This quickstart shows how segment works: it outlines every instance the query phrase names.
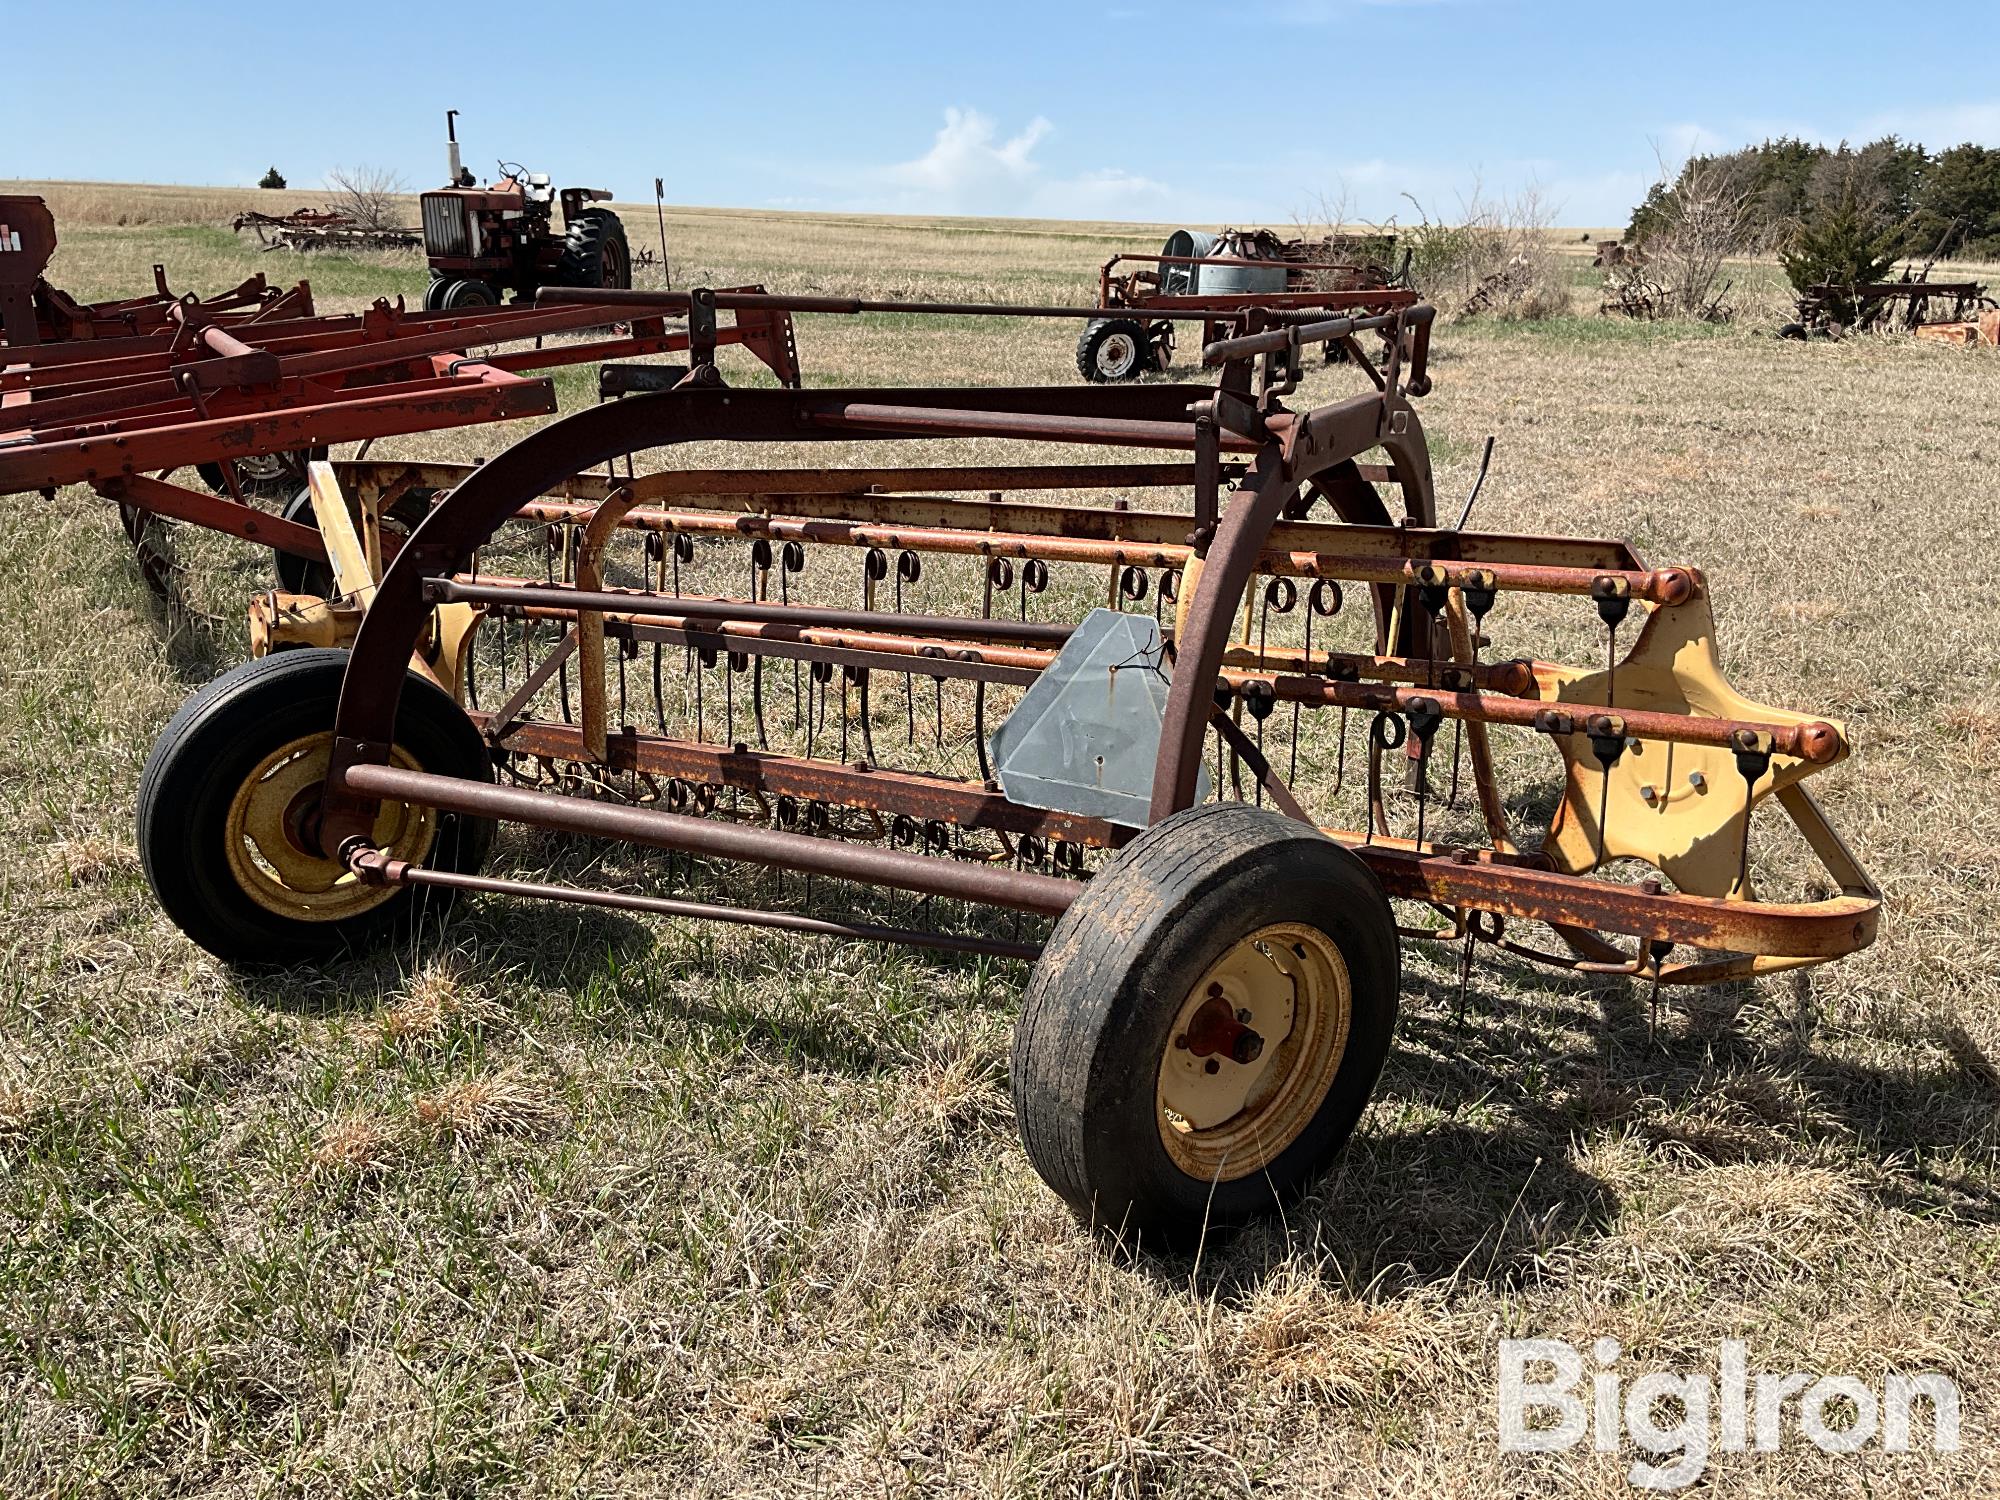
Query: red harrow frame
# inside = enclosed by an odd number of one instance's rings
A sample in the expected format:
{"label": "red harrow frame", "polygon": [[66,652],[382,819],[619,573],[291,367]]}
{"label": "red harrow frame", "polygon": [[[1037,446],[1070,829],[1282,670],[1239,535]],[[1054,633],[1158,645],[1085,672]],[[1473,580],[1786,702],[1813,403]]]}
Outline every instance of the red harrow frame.
{"label": "red harrow frame", "polygon": [[[208,304],[184,302],[152,332],[0,348],[0,495],[85,483],[126,510],[128,524],[144,514],[175,519],[271,546],[282,554],[324,563],[326,551],[315,527],[259,509],[250,500],[274,488],[288,500],[303,483],[306,463],[335,444],[552,414],[557,409],[553,383],[525,372],[686,350],[689,336],[659,316],[628,316],[599,307],[487,308],[461,313],[417,313],[383,300],[357,314],[312,316],[309,286],[302,282],[295,296],[264,301],[242,317],[211,317]],[[781,313],[750,311],[714,333],[711,343],[739,343],[768,365],[785,386],[800,381],[791,321]],[[196,469],[203,487],[171,482],[170,474]]]}

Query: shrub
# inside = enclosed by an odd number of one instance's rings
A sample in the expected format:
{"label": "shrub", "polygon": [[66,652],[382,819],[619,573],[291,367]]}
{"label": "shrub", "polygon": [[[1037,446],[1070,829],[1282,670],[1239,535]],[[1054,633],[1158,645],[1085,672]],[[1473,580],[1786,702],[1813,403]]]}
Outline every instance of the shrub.
{"label": "shrub", "polygon": [[1759,188],[1753,175],[1731,158],[1696,158],[1673,174],[1664,170],[1646,200],[1647,231],[1643,246],[1608,269],[1603,310],[1648,319],[1691,319],[1716,323],[1729,321],[1732,312],[1723,302],[1729,286],[1720,280],[1726,260],[1750,247]]}
{"label": "shrub", "polygon": [[[1803,295],[1810,286],[1825,284],[1838,288],[1885,279],[1895,262],[1904,225],[1885,221],[1879,208],[1871,205],[1859,184],[1849,182],[1818,204],[1795,225],[1785,248],[1780,253],[1780,263],[1794,290]],[[1852,296],[1837,291],[1820,303],[1823,313],[1836,323],[1852,326],[1860,313]]]}
{"label": "shrub", "polygon": [[257,185],[261,189],[269,189],[282,190],[286,188],[288,182],[273,164],[260,179]]}
{"label": "shrub", "polygon": [[389,170],[364,166],[353,169],[337,168],[328,173],[327,182],[334,195],[330,206],[353,222],[355,227],[367,230],[390,230],[402,227],[404,211],[400,198],[406,186],[400,176]]}
{"label": "shrub", "polygon": [[1530,188],[1510,198],[1488,200],[1476,188],[1455,219],[1433,218],[1414,197],[1409,198],[1418,220],[1400,232],[1399,244],[1408,255],[1410,282],[1444,314],[1460,320],[1487,314],[1509,321],[1537,321],[1569,312],[1571,297],[1549,234],[1553,211],[1538,189]]}

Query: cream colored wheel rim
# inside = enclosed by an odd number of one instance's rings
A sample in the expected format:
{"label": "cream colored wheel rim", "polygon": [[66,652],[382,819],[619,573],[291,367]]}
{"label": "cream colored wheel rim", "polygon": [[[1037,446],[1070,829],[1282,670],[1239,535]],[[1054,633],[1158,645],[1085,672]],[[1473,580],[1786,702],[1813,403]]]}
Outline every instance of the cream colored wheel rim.
{"label": "cream colored wheel rim", "polygon": [[1113,378],[1119,378],[1132,371],[1139,361],[1137,340],[1128,334],[1121,332],[1108,335],[1099,346],[1098,360],[1100,371]]}
{"label": "cream colored wheel rim", "polygon": [[[338,863],[320,856],[306,839],[305,824],[316,807],[330,758],[331,732],[299,737],[263,758],[239,787],[228,809],[224,838],[229,867],[240,888],[258,905],[279,916],[295,921],[330,922],[357,916],[393,898],[398,887],[363,883]],[[437,815],[430,809],[385,802],[378,813],[371,840],[393,857],[419,863],[432,850]],[[422,769],[399,747],[392,752],[394,763],[408,769]]]}
{"label": "cream colored wheel rim", "polygon": [[1326,934],[1308,924],[1282,923],[1265,926],[1236,943],[1195,984],[1177,1014],[1157,1073],[1156,1120],[1167,1154],[1187,1175],[1209,1181],[1232,1181],[1260,1171],[1296,1140],[1319,1110],[1344,1055],[1352,1020],[1352,984],[1341,952]]}

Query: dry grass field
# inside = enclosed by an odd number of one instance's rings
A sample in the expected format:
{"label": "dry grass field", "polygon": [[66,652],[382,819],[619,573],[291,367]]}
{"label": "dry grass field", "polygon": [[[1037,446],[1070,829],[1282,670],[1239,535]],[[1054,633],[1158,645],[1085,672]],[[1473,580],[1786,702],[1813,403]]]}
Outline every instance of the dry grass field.
{"label": "dry grass field", "polygon": [[[1005,1072],[1022,966],[480,899],[411,948],[273,977],[228,972],[158,915],[134,850],[133,795],[153,736],[195,687],[246,654],[243,603],[269,580],[269,557],[211,537],[176,537],[185,603],[166,610],[146,591],[110,508],[83,491],[0,500],[0,1347],[0,1495],[1625,1495],[1634,1452],[1503,1455],[1495,1431],[1497,1340],[1619,1338],[1627,1370],[1712,1370],[1721,1339],[1745,1339],[1753,1370],[1950,1374],[1965,1395],[1960,1451],[1829,1455],[1792,1436],[1776,1453],[1713,1456],[1702,1492],[1742,1496],[1989,1495],[2000,1489],[2000,919],[2000,574],[1983,559],[2000,453],[2000,355],[1879,339],[1802,346],[1770,337],[1784,302],[1769,267],[1740,267],[1742,319],[1723,330],[1601,321],[1586,260],[1571,260],[1577,315],[1540,324],[1443,326],[1426,403],[1443,497],[1463,496],[1487,433],[1499,440],[1480,525],[1630,537],[1647,561],[1708,570],[1730,675],[1749,695],[1846,719],[1859,753],[1814,786],[1888,897],[1882,938],[1870,952],[1807,976],[1670,996],[1654,1034],[1643,989],[1483,958],[1459,1022],[1453,954],[1410,947],[1398,1043],[1375,1101],[1339,1165],[1285,1218],[1187,1256],[1122,1252],[1083,1232],[1035,1176],[1015,1139]],[[674,281],[890,296],[1083,300],[1105,254],[1158,244],[1144,227],[673,210]],[[109,188],[55,184],[59,283],[86,297],[141,291],[159,259],[182,288],[309,276],[328,309],[422,289],[419,259],[261,256],[217,224],[241,203],[317,196],[146,189],[123,225]],[[805,322],[801,346],[811,384],[1074,381],[1069,326],[878,318]],[[476,431],[378,445],[377,453],[466,458],[508,438]],[[1296,401],[1344,393],[1352,373],[1313,369]],[[524,844],[515,866],[589,858]],[[636,245],[653,237],[650,206],[626,210]],[[1758,868],[1782,887],[1787,850],[1772,846]]]}

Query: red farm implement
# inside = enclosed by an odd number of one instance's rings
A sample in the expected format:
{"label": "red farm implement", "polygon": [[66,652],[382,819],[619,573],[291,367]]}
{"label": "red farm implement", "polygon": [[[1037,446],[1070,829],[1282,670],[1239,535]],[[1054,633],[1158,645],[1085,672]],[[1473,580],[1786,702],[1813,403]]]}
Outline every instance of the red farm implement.
{"label": "red farm implement", "polygon": [[[586,307],[487,307],[460,313],[418,313],[381,301],[357,314],[291,317],[278,304],[251,318],[209,321],[188,307],[153,333],[0,348],[0,495],[85,483],[125,508],[129,524],[150,513],[270,545],[282,554],[321,563],[326,556],[302,495],[307,463],[336,444],[544,415],[557,410],[553,383],[527,372],[686,350],[689,336],[662,316]],[[800,378],[790,319],[781,313],[750,311],[712,333],[712,342],[741,344],[790,386]],[[292,502],[277,517],[249,502],[262,495]],[[201,487],[171,481],[175,470],[198,473]]]}
{"label": "red farm implement", "polygon": [[[331,564],[323,595],[270,594],[256,605],[262,656],[202,689],[160,736],[140,789],[139,846],[161,905],[192,938],[233,963],[298,962],[385,937],[467,893],[515,896],[1032,961],[1010,1074],[1023,1141],[1050,1185],[1095,1222],[1174,1237],[1253,1216],[1312,1175],[1352,1130],[1392,1042],[1403,939],[1444,943],[1468,976],[1480,951],[1646,984],[1699,984],[1825,963],[1873,941],[1880,899],[1803,784],[1850,752],[1842,726],[1735,694],[1715,660],[1709,584],[1694,567],[1647,565],[1624,542],[1441,528],[1417,394],[1427,387],[1428,307],[1290,323],[1256,308],[1204,352],[1218,383],[1092,388],[729,389],[713,364],[716,315],[899,312],[1075,317],[1076,309],[950,307],[701,292],[564,294],[567,302],[689,321],[690,370],[540,428],[482,465],[313,464],[310,489]],[[1286,405],[1304,350],[1382,333],[1388,361],[1358,393],[1309,410]],[[570,864],[524,877],[486,870],[501,823],[588,836]],[[373,529],[414,496],[421,518],[393,556]],[[1596,662],[1566,667],[1523,647],[1554,637]]]}
{"label": "red farm implement", "polygon": [[52,343],[151,337],[186,325],[211,326],[262,318],[309,317],[313,313],[310,291],[304,284],[288,291],[270,287],[262,275],[253,276],[231,291],[206,299],[172,293],[163,266],[154,265],[155,292],[149,296],[85,304],[47,281],[44,274],[58,242],[53,217],[40,197],[0,195],[0,340],[1,360],[14,361],[24,347]]}

